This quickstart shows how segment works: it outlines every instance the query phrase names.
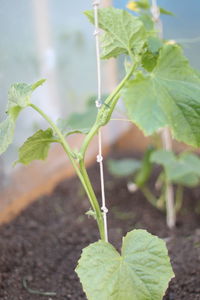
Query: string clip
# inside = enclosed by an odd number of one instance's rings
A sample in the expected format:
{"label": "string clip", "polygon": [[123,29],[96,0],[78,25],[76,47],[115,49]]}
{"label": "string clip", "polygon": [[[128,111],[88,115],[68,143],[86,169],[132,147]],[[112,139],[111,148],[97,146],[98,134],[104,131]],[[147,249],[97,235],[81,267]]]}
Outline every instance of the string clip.
{"label": "string clip", "polygon": [[101,209],[104,214],[107,214],[108,212],[108,208],[106,206],[102,206]]}
{"label": "string clip", "polygon": [[99,154],[97,156],[97,162],[100,163],[103,161],[103,156]]}
{"label": "string clip", "polygon": [[102,104],[102,101],[99,99],[95,101],[96,106],[98,109],[101,108]]}

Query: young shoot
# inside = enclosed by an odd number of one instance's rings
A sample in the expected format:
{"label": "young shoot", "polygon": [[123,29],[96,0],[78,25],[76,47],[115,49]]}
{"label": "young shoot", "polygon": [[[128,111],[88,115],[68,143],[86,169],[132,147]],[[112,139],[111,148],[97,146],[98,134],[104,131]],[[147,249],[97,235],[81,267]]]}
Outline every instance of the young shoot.
{"label": "young shoot", "polygon": [[[140,190],[151,205],[160,210],[166,211],[166,186],[169,184],[175,186],[175,209],[177,213],[182,208],[184,187],[193,188],[198,186],[200,182],[200,158],[196,154],[185,152],[177,155],[171,151],[161,150],[157,150],[151,147],[149,147],[145,152],[142,161],[130,158],[128,159],[109,160],[107,164],[110,173],[115,177],[126,177],[130,179],[128,186],[129,191],[133,193]],[[154,193],[149,186],[149,182],[155,165],[160,165],[162,168],[154,184]]]}

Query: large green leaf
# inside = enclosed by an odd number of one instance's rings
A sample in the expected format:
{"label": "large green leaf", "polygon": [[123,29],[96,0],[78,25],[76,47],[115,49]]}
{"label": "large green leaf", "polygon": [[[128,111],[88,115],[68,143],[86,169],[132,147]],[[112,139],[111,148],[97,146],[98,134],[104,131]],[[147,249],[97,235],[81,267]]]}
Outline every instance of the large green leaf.
{"label": "large green leaf", "polygon": [[9,145],[12,143],[14,134],[16,120],[21,110],[25,108],[30,105],[30,98],[33,91],[45,81],[45,80],[41,79],[43,80],[38,81],[32,85],[30,85],[23,83],[18,83],[11,86],[8,93],[7,117],[5,120],[0,123],[0,154],[6,151]]}
{"label": "large green leaf", "polygon": [[111,174],[117,177],[120,177],[132,175],[137,171],[138,171],[141,166],[141,162],[135,159],[122,159],[118,160],[110,159],[107,164],[108,169]]}
{"label": "large green leaf", "polygon": [[50,147],[50,144],[56,141],[54,137],[53,136],[53,132],[51,128],[48,129],[44,131],[43,130],[39,130],[32,136],[27,139],[24,144],[20,147],[19,152],[19,160],[15,163],[22,163],[26,165],[33,161],[34,160],[44,160],[48,156],[48,152]]}
{"label": "large green leaf", "polygon": [[200,146],[200,79],[195,70],[191,68],[187,60],[183,55],[180,47],[176,45],[166,45],[160,50],[160,54],[155,67],[152,72],[145,75],[138,73],[135,79],[129,82],[123,94],[129,118],[141,128],[146,135],[151,135],[159,129],[164,127],[169,126],[175,138],[188,144],[195,146]]}
{"label": "large green leaf", "polygon": [[[100,28],[104,30],[105,32],[102,38],[102,58],[107,59],[112,57],[116,57],[121,54],[137,53],[141,50],[143,46],[145,41],[145,37],[146,33],[142,22],[138,18],[133,16],[128,12],[123,10],[110,7],[111,8],[103,8],[99,10],[99,24]],[[94,22],[94,16],[93,11],[84,12],[91,22]]]}
{"label": "large green leaf", "polygon": [[198,185],[200,180],[200,160],[198,156],[191,153],[184,153],[178,156],[177,156],[172,152],[164,150],[159,150],[154,152],[151,156],[151,161],[155,163],[159,164],[163,166],[165,171],[167,180],[170,182],[192,187]]}
{"label": "large green leaf", "polygon": [[174,276],[170,263],[166,247],[164,242],[158,238],[150,234],[144,230],[135,230],[129,232],[123,240],[122,251],[121,256],[111,244],[101,241],[92,244],[83,250],[78,266],[76,271],[81,281],[84,290],[87,296],[88,300],[100,300],[104,299],[115,300],[161,300],[163,297],[167,288],[169,280]]}

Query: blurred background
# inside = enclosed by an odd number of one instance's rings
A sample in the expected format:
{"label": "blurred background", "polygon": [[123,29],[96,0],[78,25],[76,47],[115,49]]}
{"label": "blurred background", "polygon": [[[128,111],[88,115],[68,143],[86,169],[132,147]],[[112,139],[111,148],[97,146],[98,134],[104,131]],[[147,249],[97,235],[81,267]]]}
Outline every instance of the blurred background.
{"label": "blurred background", "polygon": [[[0,32],[1,36],[0,51],[0,119],[3,120],[7,99],[7,91],[12,83],[21,82],[32,83],[41,78],[46,78],[47,82],[34,93],[33,101],[41,106],[55,120],[59,116],[64,117],[75,111],[83,111],[85,100],[96,92],[96,68],[93,29],[83,14],[84,10],[91,9],[91,1],[39,0],[0,0]],[[164,27],[164,38],[169,39],[174,39],[183,45],[187,56],[195,68],[200,69],[199,49],[200,45],[200,35],[199,31],[200,23],[199,13],[200,7],[200,2],[196,0],[158,0],[158,4],[174,13],[175,17],[162,16]],[[12,163],[17,157],[17,149],[29,135],[44,126],[43,121],[34,113],[27,109],[23,112],[18,120],[14,143],[7,152],[0,157],[0,186],[6,185],[9,181],[9,175],[13,172]],[[104,91],[107,92],[112,89],[117,81],[118,76],[117,65],[112,61],[104,63]],[[112,4],[116,7],[126,9],[127,0],[104,0],[101,5],[108,5]]]}
{"label": "blurred background", "polygon": [[[75,2],[61,0],[57,1],[45,0],[41,1],[37,0],[0,0],[0,30],[1,34],[0,53],[0,114],[2,119],[7,100],[7,92],[11,84],[17,82],[22,82],[31,83],[41,78],[47,78],[47,81],[41,89],[33,95],[34,101],[46,110],[54,120],[59,116],[63,117],[78,108],[81,109],[84,105],[84,100],[90,95],[95,93],[96,86],[94,73],[95,69],[94,44],[93,43],[91,26],[83,15],[83,11],[91,7],[90,2],[80,1],[79,5]],[[1,157],[1,163],[7,169],[16,158],[16,148],[21,145],[26,137],[42,125],[39,117],[35,114],[26,110],[19,119],[15,137],[15,142],[6,154]]]}

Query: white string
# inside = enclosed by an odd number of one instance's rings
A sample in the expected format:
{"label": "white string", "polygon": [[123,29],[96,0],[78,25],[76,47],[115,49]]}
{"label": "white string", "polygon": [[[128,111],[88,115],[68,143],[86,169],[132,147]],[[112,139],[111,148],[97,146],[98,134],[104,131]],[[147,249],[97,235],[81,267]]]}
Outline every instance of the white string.
{"label": "white string", "polygon": [[[101,73],[100,52],[100,44],[99,35],[100,31],[99,27],[98,10],[100,4],[100,0],[93,0],[94,17],[95,25],[95,29],[94,33],[96,44],[96,51],[97,71],[97,79],[98,93],[98,97],[95,103],[98,110],[101,108],[102,104],[102,90]],[[99,129],[98,134],[98,148],[97,162],[99,163],[100,169],[100,175],[101,189],[102,205],[101,209],[103,214],[104,228],[105,239],[108,243],[108,237],[107,220],[107,216],[108,210],[106,206],[105,194],[104,175],[103,165],[102,146],[102,138],[101,129]]]}
{"label": "white string", "polygon": [[151,10],[154,20],[157,22],[160,17],[160,10],[157,4],[157,0],[152,0],[152,5]]}
{"label": "white string", "polygon": [[160,18],[160,8],[158,7],[157,0],[152,0],[151,12],[158,31],[158,34],[160,38],[163,38],[163,25]]}

